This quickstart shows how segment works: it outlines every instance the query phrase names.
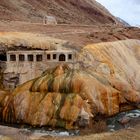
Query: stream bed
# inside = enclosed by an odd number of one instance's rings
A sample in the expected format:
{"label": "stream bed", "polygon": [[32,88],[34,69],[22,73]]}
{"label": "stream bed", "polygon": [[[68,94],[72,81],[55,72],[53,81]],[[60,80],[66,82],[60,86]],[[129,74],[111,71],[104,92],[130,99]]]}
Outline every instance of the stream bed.
{"label": "stream bed", "polygon": [[[8,136],[19,139],[24,138],[24,140],[28,139],[30,137],[35,137],[35,138],[51,136],[52,137],[63,137],[72,136],[76,136],[80,135],[80,130],[69,130],[71,131],[63,130],[52,130],[45,127],[39,128],[32,128],[28,126],[25,125],[21,126],[17,125],[13,126],[9,126],[9,125],[6,126],[2,124],[0,126],[0,136]],[[131,110],[133,111],[123,112],[111,118],[107,119],[107,131],[110,132],[111,132],[126,128],[130,128],[134,126],[135,124],[140,122],[140,110]]]}

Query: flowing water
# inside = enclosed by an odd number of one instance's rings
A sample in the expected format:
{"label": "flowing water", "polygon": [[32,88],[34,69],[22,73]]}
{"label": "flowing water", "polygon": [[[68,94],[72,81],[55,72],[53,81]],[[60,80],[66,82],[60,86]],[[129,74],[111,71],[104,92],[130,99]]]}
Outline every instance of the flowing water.
{"label": "flowing water", "polygon": [[[133,111],[123,112],[119,114],[114,117],[108,119],[107,122],[108,130],[111,131],[115,131],[120,129],[132,127],[132,126],[137,124],[135,123],[139,121],[140,123],[140,110],[131,110]],[[125,123],[123,124],[119,122],[123,119],[127,119],[129,122],[127,123]]]}

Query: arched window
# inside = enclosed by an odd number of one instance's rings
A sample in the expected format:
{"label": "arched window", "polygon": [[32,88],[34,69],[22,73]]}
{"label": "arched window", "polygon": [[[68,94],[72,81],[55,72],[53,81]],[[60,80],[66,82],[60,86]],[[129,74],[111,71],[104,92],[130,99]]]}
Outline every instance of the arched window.
{"label": "arched window", "polygon": [[59,57],[59,61],[66,61],[65,55],[64,54],[60,54]]}

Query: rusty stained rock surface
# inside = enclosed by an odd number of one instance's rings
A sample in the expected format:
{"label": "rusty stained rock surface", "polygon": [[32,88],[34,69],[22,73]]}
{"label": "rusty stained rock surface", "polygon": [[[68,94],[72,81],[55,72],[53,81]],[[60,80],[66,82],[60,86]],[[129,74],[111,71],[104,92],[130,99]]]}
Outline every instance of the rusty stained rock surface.
{"label": "rusty stained rock surface", "polygon": [[15,89],[12,94],[8,94],[4,92],[0,91],[0,105],[1,121],[8,123],[24,123],[29,124],[33,126],[43,126],[60,127],[64,128],[69,129],[77,128],[77,126],[87,126],[92,123],[92,119],[99,114],[108,117],[116,114],[122,111],[139,108],[140,98],[140,70],[140,41],[136,40],[129,40],[125,41],[95,44],[86,46],[80,53],[78,57],[79,69],[78,68],[78,64],[75,64],[75,68],[71,69],[66,65],[60,65],[55,68],[46,71],[39,77],[30,81],[29,81]]}

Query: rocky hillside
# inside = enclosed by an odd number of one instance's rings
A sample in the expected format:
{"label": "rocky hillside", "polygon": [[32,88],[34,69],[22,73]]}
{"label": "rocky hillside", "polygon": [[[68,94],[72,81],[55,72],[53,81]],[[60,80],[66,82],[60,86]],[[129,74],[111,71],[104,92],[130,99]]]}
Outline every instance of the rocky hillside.
{"label": "rocky hillside", "polygon": [[113,24],[117,22],[115,18],[101,5],[94,0],[46,0],[1,0],[0,3],[0,20],[21,21],[23,21],[42,22],[43,17],[44,15],[48,15],[55,16],[57,19],[58,23],[62,23],[83,24],[97,24],[102,23]]}

